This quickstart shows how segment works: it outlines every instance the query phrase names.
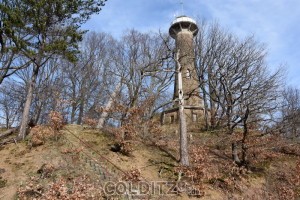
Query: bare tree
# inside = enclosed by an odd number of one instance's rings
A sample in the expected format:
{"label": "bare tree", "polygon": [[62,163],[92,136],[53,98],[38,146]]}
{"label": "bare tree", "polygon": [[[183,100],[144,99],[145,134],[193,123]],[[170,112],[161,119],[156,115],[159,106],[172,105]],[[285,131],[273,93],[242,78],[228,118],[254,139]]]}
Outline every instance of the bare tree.
{"label": "bare tree", "polygon": [[282,107],[280,111],[281,114],[279,122],[278,121],[277,126],[282,134],[286,137],[292,138],[296,138],[299,137],[300,133],[300,122],[299,118],[300,114],[300,91],[298,88],[288,87],[282,92]]}
{"label": "bare tree", "polygon": [[220,103],[221,99],[217,99],[217,93],[221,93],[220,88],[220,84],[215,72],[217,71],[218,67],[218,62],[225,58],[227,53],[234,43],[233,36],[221,28],[219,24],[215,22],[208,25],[204,20],[199,22],[201,28],[198,33],[196,40],[196,63],[198,76],[200,84],[201,91],[203,92],[203,96],[205,111],[206,126],[213,128],[220,126],[221,120],[220,122],[222,110]]}
{"label": "bare tree", "polygon": [[84,116],[87,112],[102,106],[102,102],[107,98],[106,90],[109,88],[109,84],[106,83],[109,75],[105,72],[114,65],[109,61],[111,60],[110,55],[113,50],[114,39],[108,34],[91,32],[84,37],[84,39],[80,44],[81,56],[80,54],[78,62],[74,63],[63,61],[61,63],[61,69],[66,86],[65,89],[65,93],[70,102],[70,119],[71,123],[77,122],[80,125]]}
{"label": "bare tree", "polygon": [[0,87],[0,106],[2,111],[1,116],[5,123],[5,127],[8,129],[12,127],[14,124],[14,126],[18,123],[20,118],[20,114],[19,111],[23,104],[24,100],[24,95],[22,95],[20,85],[16,83],[12,83],[12,81],[8,81],[3,83]]}
{"label": "bare tree", "polygon": [[99,129],[103,128],[105,121],[109,115],[109,113],[108,111],[112,108],[113,104],[114,103],[117,96],[119,94],[122,87],[122,81],[120,81],[117,85],[112,93],[109,98],[108,101],[103,109],[99,119],[98,121],[97,128]]}
{"label": "bare tree", "polygon": [[[196,49],[199,77],[201,81],[203,93],[205,94],[205,100],[210,102],[206,104],[211,116],[210,124],[212,128],[219,127],[225,127],[228,135],[234,135],[234,130],[238,127],[243,127],[244,132],[242,141],[233,138],[231,143],[232,149],[232,158],[236,163],[241,164],[245,162],[247,149],[245,145],[249,131],[249,124],[257,123],[261,120],[267,120],[263,116],[268,112],[276,112],[278,109],[278,103],[279,91],[282,82],[281,81],[282,74],[280,70],[270,74],[266,65],[266,51],[262,45],[255,41],[253,35],[244,39],[240,39],[233,35],[221,29],[217,23],[208,26],[204,23],[197,39],[197,51]],[[239,144],[242,144],[243,158],[240,159],[238,151]]]}
{"label": "bare tree", "polygon": [[[119,103],[123,104],[129,109],[136,106],[141,102],[151,97],[156,97],[152,107],[149,111],[149,117],[163,105],[158,103],[162,98],[162,94],[167,91],[168,87],[171,82],[171,76],[173,75],[163,70],[168,69],[172,57],[171,51],[168,51],[165,38],[158,34],[143,34],[133,30],[131,30],[123,36],[117,47],[114,58],[115,58],[116,68],[112,73],[116,80],[121,80],[122,82],[121,96]],[[123,117],[127,117],[125,112]]]}

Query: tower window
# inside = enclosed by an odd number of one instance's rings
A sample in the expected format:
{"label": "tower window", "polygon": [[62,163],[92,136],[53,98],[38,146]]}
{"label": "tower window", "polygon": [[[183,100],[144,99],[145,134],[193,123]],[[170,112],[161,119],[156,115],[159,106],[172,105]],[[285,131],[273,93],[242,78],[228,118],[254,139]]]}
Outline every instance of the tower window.
{"label": "tower window", "polygon": [[171,115],[170,118],[170,123],[173,124],[175,122],[174,115]]}
{"label": "tower window", "polygon": [[198,115],[194,113],[193,112],[192,117],[193,122],[197,122],[198,121],[197,116]]}
{"label": "tower window", "polygon": [[190,69],[187,69],[186,74],[186,78],[190,79],[191,77],[191,73]]}

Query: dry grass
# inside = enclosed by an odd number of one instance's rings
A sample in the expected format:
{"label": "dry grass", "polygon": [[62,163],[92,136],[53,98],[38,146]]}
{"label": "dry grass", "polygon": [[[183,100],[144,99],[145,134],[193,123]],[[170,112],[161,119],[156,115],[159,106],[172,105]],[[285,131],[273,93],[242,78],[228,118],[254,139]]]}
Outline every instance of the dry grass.
{"label": "dry grass", "polygon": [[[129,179],[153,181],[174,180],[178,179],[178,174],[175,173],[178,168],[178,164],[174,158],[178,158],[178,134],[175,126],[168,129],[164,126],[162,134],[158,137],[153,137],[155,141],[136,139],[133,144],[133,151],[131,157],[110,151],[110,146],[115,143],[114,137],[108,133],[102,133],[94,129],[88,129],[74,125],[65,127],[77,136],[75,137],[66,131],[61,132],[75,147],[69,146],[63,138],[56,140],[46,137],[42,137],[43,145],[32,148],[25,142],[17,144],[8,144],[0,152],[0,169],[4,169],[0,175],[5,182],[4,187],[0,188],[0,198],[7,199],[15,199],[19,190],[19,196],[23,199],[35,197],[42,200],[42,195],[48,195],[53,199],[58,198],[54,190],[61,190],[61,195],[66,195],[74,198],[78,196],[82,199],[97,199],[102,198],[99,179],[91,167],[82,160],[79,153],[87,153],[86,147],[76,137],[78,137],[95,152],[90,154],[95,160],[101,161],[101,155],[107,158],[125,172],[129,172]],[[298,151],[289,145],[283,149],[279,148],[276,156],[272,155],[273,150],[271,149],[259,155],[257,162],[252,162],[251,168],[247,169],[239,168],[232,163],[226,137],[222,132],[190,133],[191,160],[198,172],[192,175],[197,178],[198,184],[204,196],[200,199],[299,199],[300,169],[298,156],[292,154]],[[153,199],[194,199],[182,193],[177,196],[152,196]],[[94,196],[78,192],[87,187]],[[113,166],[104,161],[105,166],[109,169]],[[41,135],[49,135],[46,131],[42,131]],[[189,181],[186,176],[181,179]],[[124,176],[119,172],[120,179]],[[81,185],[75,184],[82,181]],[[69,193],[63,193],[68,189]],[[153,145],[156,143],[161,146]]]}

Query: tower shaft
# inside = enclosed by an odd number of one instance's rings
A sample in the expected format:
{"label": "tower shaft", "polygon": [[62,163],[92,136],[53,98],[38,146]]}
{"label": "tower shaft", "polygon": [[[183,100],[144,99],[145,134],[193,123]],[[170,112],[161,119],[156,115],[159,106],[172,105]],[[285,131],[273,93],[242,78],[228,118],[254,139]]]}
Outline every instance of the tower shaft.
{"label": "tower shaft", "polygon": [[199,80],[196,72],[195,63],[194,38],[198,32],[198,28],[196,22],[192,19],[188,17],[184,16],[180,16],[173,21],[169,30],[169,33],[172,38],[175,39],[176,45],[176,68],[177,72],[175,75],[174,91],[173,98],[174,102],[173,106],[174,107],[164,111],[161,116],[161,123],[173,123],[178,122],[179,118],[183,117],[186,118],[187,122],[189,128],[193,128],[201,127],[202,121],[204,114],[203,101],[200,95]]}
{"label": "tower shaft", "polygon": [[[176,42],[176,51],[179,52],[179,56],[178,60],[181,66],[182,78],[182,84],[183,94],[184,92],[185,105],[190,106],[199,106],[200,102],[199,95],[199,84],[195,66],[194,62],[195,62],[194,46],[193,37],[193,33],[187,30],[181,30],[181,31],[177,33],[175,38]],[[176,75],[174,87],[174,93],[173,98],[174,100],[178,98],[178,76]]]}
{"label": "tower shaft", "polygon": [[[185,16],[181,16],[176,18],[173,22],[169,30],[169,33],[172,38],[175,39],[176,45],[176,51],[179,52],[179,62],[181,66],[182,80],[183,90],[185,102],[185,106],[200,106],[199,83],[196,71],[195,64],[195,60],[194,43],[193,38],[198,34],[198,28],[195,21],[190,18]],[[175,79],[173,100],[176,100],[178,97],[178,76],[176,75]],[[174,106],[176,107],[177,105],[175,102]]]}

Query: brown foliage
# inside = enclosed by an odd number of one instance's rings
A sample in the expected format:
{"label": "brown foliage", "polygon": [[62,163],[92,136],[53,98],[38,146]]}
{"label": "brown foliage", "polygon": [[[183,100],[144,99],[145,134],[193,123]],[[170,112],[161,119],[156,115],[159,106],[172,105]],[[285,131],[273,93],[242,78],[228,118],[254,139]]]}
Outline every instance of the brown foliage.
{"label": "brown foliage", "polygon": [[133,169],[127,172],[126,173],[122,178],[122,180],[126,181],[137,182],[141,180],[141,173],[139,169]]}
{"label": "brown foliage", "polygon": [[121,145],[121,149],[120,152],[124,155],[130,156],[133,150],[133,146],[131,142],[127,141],[123,141],[119,144]]}
{"label": "brown foliage", "polygon": [[110,130],[114,135],[120,148],[120,152],[126,155],[130,155],[133,149],[132,141],[138,138],[155,137],[161,134],[161,130],[159,124],[153,120],[148,118],[146,114],[153,103],[155,98],[149,98],[138,105],[130,108],[121,104],[115,102],[114,107],[109,110],[110,114],[117,113],[122,117],[122,123],[121,127]]}
{"label": "brown foliage", "polygon": [[272,182],[274,183],[270,183],[277,194],[279,199],[281,200],[285,200],[296,199],[300,197],[300,161],[298,160],[295,166],[289,166],[285,164],[284,163],[283,168],[278,171],[272,173]]}
{"label": "brown foliage", "polygon": [[[206,171],[207,168],[209,167],[207,161],[208,149],[207,149],[203,147],[198,147],[192,146],[190,150],[190,161],[191,163],[189,167],[183,166],[177,167],[175,170],[179,175],[180,178],[181,174],[183,175],[182,179],[188,181],[193,187],[196,191],[203,191],[203,182],[204,178],[208,175]],[[199,197],[204,195],[204,192],[201,192],[197,194]]]}
{"label": "brown foliage", "polygon": [[83,147],[79,147],[75,149],[71,148],[69,148],[61,150],[61,153],[66,154],[74,154],[72,153],[79,154],[83,149]]}
{"label": "brown foliage", "polygon": [[46,126],[43,126],[40,125],[36,126],[30,130],[31,139],[31,143],[32,147],[34,147],[39,146],[44,144],[47,138],[50,138],[54,136],[54,133],[52,129]]}
{"label": "brown foliage", "polygon": [[57,132],[63,128],[64,122],[63,116],[62,116],[60,112],[55,111],[51,111],[49,115],[49,123],[54,132]]}
{"label": "brown foliage", "polygon": [[31,144],[33,147],[43,145],[47,139],[56,139],[56,140],[60,137],[62,133],[59,131],[63,128],[64,122],[64,120],[62,116],[59,112],[53,111],[51,111],[49,115],[49,122],[50,128],[49,126],[45,126],[39,125],[32,128],[31,128],[30,132],[31,138]]}
{"label": "brown foliage", "polygon": [[41,178],[47,178],[51,177],[53,172],[55,169],[55,167],[51,164],[43,164],[37,172],[37,173],[41,175]]}
{"label": "brown foliage", "polygon": [[159,133],[161,132],[159,125],[147,116],[147,114],[149,111],[154,102],[155,98],[153,97],[149,97],[149,98],[139,103],[140,104],[132,107],[129,107],[115,102],[115,106],[108,112],[115,113],[119,113],[122,117],[121,119],[122,125],[119,129],[117,134],[119,134],[124,140],[124,137],[128,137],[128,139],[131,139],[137,136],[142,137]]}
{"label": "brown foliage", "polygon": [[54,136],[56,140],[60,137],[62,133],[59,131],[63,128],[64,124],[64,120],[63,117],[60,112],[55,111],[51,111],[49,115],[49,123],[51,128],[52,128]]}
{"label": "brown foliage", "polygon": [[92,128],[96,128],[98,121],[97,120],[92,118],[84,117],[83,120],[83,124],[85,124],[91,127]]}
{"label": "brown foliage", "polygon": [[90,199],[101,199],[102,195],[102,190],[91,183],[90,179],[86,176],[82,176],[76,178],[72,180],[67,180],[62,178],[52,183],[51,182],[47,188],[41,185],[36,183],[36,178],[32,178],[30,182],[25,184],[27,185],[23,187],[19,187],[18,194],[19,199],[24,200],[34,199],[49,200],[58,200],[62,199],[69,200],[83,199],[81,200]]}

